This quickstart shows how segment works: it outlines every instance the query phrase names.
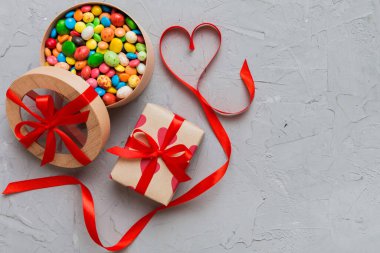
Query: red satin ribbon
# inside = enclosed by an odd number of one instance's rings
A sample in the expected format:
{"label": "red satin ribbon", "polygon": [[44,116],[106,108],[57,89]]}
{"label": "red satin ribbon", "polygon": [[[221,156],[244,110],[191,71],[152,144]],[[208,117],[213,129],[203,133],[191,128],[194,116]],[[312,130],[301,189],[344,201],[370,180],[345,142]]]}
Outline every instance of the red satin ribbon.
{"label": "red satin ribbon", "polygon": [[[84,123],[87,121],[89,115],[89,111],[80,112],[80,110],[89,104],[98,94],[90,86],[89,88],[72,101],[57,111],[54,106],[54,101],[51,95],[42,95],[36,97],[35,101],[37,109],[41,112],[42,116],[30,110],[14,92],[10,89],[8,89],[6,94],[7,98],[24,109],[37,120],[35,121],[23,121],[17,124],[14,130],[16,136],[23,145],[27,148],[40,138],[43,133],[47,131],[47,135],[45,149],[41,165],[42,166],[54,160],[56,149],[56,140],[55,133],[59,135],[69,151],[77,161],[84,165],[88,165],[91,161],[67,134],[58,128],[60,126]],[[24,135],[21,130],[23,126],[29,126],[33,128],[33,130]]]}
{"label": "red satin ribbon", "polygon": [[[161,146],[147,133],[144,131],[139,129],[135,129],[129,138],[124,148],[118,147],[113,147],[107,150],[109,152],[115,155],[128,159],[145,158],[149,158],[150,161],[147,167],[144,171],[135,189],[134,190],[144,195],[154,175],[159,157],[161,158],[174,177],[180,182],[184,182],[191,179],[186,173],[185,171],[192,157],[191,151],[183,144],[178,144],[168,148],[168,146],[180,128],[184,120],[184,119],[177,115],[175,115],[169,126],[164,138],[164,140]],[[148,145],[141,141],[142,137],[147,140]]]}
{"label": "red satin ribbon", "polygon": [[[100,246],[110,251],[118,251],[130,245],[145,227],[154,215],[159,211],[183,204],[201,195],[220,181],[223,177],[229,165],[231,153],[231,142],[216,113],[227,115],[235,115],[246,111],[253,100],[255,90],[254,81],[252,77],[246,61],[245,60],[240,72],[241,79],[248,91],[250,102],[244,109],[238,112],[226,112],[213,108],[200,93],[198,89],[200,80],[195,88],[177,75],[166,62],[161,49],[163,40],[167,33],[177,30],[184,33],[189,38],[190,44],[190,50],[194,50],[194,45],[193,38],[196,31],[201,28],[205,27],[210,28],[216,31],[221,42],[221,33],[215,25],[208,23],[202,23],[195,28],[190,36],[186,29],[180,26],[174,26],[170,27],[163,32],[160,42],[160,53],[162,61],[168,70],[179,82],[190,90],[200,103],[211,127],[222,147],[227,158],[224,164],[211,174],[198,183],[188,191],[168,204],[168,206],[161,206],[151,211],[134,224],[114,246],[107,247],[102,244],[99,238],[96,227],[94,204],[90,191],[78,180],[69,176],[61,176],[42,178],[10,183],[5,190],[3,194],[10,194],[51,187],[66,185],[79,185],[82,191],[83,209],[86,227],[92,239]],[[206,68],[201,75],[205,74]],[[212,59],[215,58],[216,53]]]}

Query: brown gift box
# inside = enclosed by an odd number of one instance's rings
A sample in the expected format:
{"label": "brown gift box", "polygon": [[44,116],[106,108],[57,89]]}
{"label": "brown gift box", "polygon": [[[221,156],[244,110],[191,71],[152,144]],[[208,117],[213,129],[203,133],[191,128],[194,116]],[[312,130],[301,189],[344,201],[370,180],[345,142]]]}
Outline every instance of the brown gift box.
{"label": "brown gift box", "polygon": [[[154,138],[157,143],[161,144],[168,128],[174,117],[174,114],[166,109],[156,105],[148,103],[142,113],[134,129],[139,129],[144,131]],[[153,200],[166,205],[171,201],[178,185],[178,180],[174,177],[161,158],[158,158],[158,163],[156,167],[156,171],[145,193],[145,196]],[[111,178],[115,181],[123,185],[134,189],[142,176],[143,171],[149,163],[149,159],[127,159],[119,157],[111,173]],[[199,145],[204,135],[204,131],[185,119],[177,133],[168,147],[179,144],[184,144],[193,154]]]}

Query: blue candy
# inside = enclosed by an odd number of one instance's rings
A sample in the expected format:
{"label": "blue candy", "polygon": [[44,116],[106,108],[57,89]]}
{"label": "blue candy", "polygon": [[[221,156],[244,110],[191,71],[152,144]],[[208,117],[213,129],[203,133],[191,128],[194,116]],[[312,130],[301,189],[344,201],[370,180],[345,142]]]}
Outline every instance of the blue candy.
{"label": "blue candy", "polygon": [[99,87],[96,87],[95,90],[98,94],[98,95],[102,97],[106,92],[103,88]]}
{"label": "blue candy", "polygon": [[91,50],[89,54],[89,56],[90,56],[96,53],[94,50]]}
{"label": "blue candy", "polygon": [[51,30],[50,37],[52,38],[56,38],[57,37],[57,33],[56,28],[54,28]]}
{"label": "blue candy", "polygon": [[100,21],[103,26],[105,27],[109,27],[111,24],[111,23],[110,19],[106,17],[102,17]]}
{"label": "blue candy", "polygon": [[131,60],[136,59],[137,59],[137,55],[134,53],[129,52],[129,53],[126,54],[127,58]]}
{"label": "blue candy", "polygon": [[118,75],[114,75],[111,80],[113,85],[116,86],[120,83],[120,79]]}
{"label": "blue candy", "polygon": [[103,12],[111,12],[111,8],[107,6],[103,5],[102,4],[101,8]]}
{"label": "blue candy", "polygon": [[131,30],[137,35],[141,35],[142,34],[140,30],[134,29],[136,30]]}
{"label": "blue candy", "polygon": [[58,62],[66,62],[66,58],[64,54],[62,53],[60,53],[57,57]]}
{"label": "blue candy", "polygon": [[77,21],[73,18],[68,18],[65,20],[65,24],[67,28],[71,30],[74,29],[76,22]]}
{"label": "blue candy", "polygon": [[74,16],[75,11],[72,11],[68,12],[65,16],[66,18],[70,18]]}
{"label": "blue candy", "polygon": [[118,90],[119,89],[122,87],[126,86],[126,83],[124,82],[119,82],[116,86],[115,88]]}

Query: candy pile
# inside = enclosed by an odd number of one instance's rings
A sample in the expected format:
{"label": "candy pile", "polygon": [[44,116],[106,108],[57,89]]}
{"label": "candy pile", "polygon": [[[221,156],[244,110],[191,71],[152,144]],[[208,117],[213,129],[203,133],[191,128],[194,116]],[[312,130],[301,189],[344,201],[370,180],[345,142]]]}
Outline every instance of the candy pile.
{"label": "candy pile", "polygon": [[102,98],[106,105],[110,105],[129,96],[139,84],[146,67],[145,63],[147,55],[145,41],[140,31],[134,21],[124,14],[108,6],[102,5],[85,5],[77,9],[69,12],[61,19],[56,23],[45,43],[45,47],[46,65],[58,67],[68,70],[82,77]]}

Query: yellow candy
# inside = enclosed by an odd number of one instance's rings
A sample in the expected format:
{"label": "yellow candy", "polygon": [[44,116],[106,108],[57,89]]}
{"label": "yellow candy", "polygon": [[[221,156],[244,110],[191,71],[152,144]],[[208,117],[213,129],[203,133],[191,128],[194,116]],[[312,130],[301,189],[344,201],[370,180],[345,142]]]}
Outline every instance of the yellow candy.
{"label": "yellow candy", "polygon": [[70,72],[74,74],[76,74],[76,69],[73,68]]}
{"label": "yellow candy", "polygon": [[91,50],[94,50],[97,46],[97,42],[93,39],[91,39],[86,42],[86,46]]}
{"label": "yellow candy", "polygon": [[124,44],[124,49],[128,52],[130,52],[135,53],[136,51],[136,47],[132,44],[127,42],[127,43]]}
{"label": "yellow candy", "polygon": [[76,61],[75,60],[74,58],[70,57],[66,57],[66,62],[71,65],[74,65]]}
{"label": "yellow candy", "polygon": [[131,75],[128,80],[128,85],[132,88],[136,88],[140,82],[140,78],[136,75]]}
{"label": "yellow candy", "polygon": [[105,54],[107,51],[107,49],[100,49],[99,46],[96,50],[97,53]]}
{"label": "yellow candy", "polygon": [[117,92],[117,90],[113,87],[111,87],[107,89],[108,94],[109,93],[116,94]]}
{"label": "yellow candy", "polygon": [[45,61],[44,66],[50,66],[50,65],[47,61],[46,63]]}
{"label": "yellow candy", "polygon": [[115,67],[115,70],[118,72],[124,72],[125,71],[125,67],[119,64],[119,65]]}
{"label": "yellow candy", "polygon": [[99,34],[101,33],[104,28],[105,27],[101,24],[100,24],[96,26],[95,25],[94,32],[94,33]]}
{"label": "yellow candy", "polygon": [[90,12],[87,12],[83,14],[83,20],[85,23],[89,23],[93,21],[94,19],[94,14]]}
{"label": "yellow candy", "polygon": [[113,38],[111,41],[109,48],[112,51],[116,53],[120,53],[122,51],[123,45],[122,41],[121,40],[117,38]]}
{"label": "yellow candy", "polygon": [[98,5],[96,5],[92,7],[91,11],[93,15],[98,16],[102,13],[102,10],[100,6]]}
{"label": "yellow candy", "polygon": [[78,22],[76,23],[74,28],[76,32],[77,31],[79,33],[81,33],[86,27],[85,23],[80,21],[81,22]]}

